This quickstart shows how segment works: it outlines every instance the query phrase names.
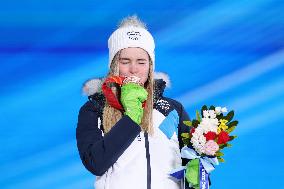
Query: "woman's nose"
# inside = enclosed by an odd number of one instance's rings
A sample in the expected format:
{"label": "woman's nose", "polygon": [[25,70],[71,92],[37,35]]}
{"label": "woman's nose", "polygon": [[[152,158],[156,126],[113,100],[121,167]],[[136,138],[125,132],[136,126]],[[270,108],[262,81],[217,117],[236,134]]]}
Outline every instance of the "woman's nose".
{"label": "woman's nose", "polygon": [[133,62],[130,66],[130,73],[137,73],[138,71],[138,66],[134,63]]}

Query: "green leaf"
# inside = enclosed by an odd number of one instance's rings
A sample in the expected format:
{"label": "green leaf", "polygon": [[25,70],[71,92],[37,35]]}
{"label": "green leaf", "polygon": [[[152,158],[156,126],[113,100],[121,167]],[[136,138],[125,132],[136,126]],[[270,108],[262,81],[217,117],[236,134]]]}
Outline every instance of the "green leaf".
{"label": "green leaf", "polygon": [[227,125],[228,127],[237,126],[238,122],[239,121],[234,120],[236,121],[231,121],[233,122],[227,123]]}
{"label": "green leaf", "polygon": [[205,105],[202,106],[202,112],[204,110],[208,110],[207,106]]}
{"label": "green leaf", "polygon": [[201,119],[200,114],[198,110],[196,110],[196,117],[199,122],[201,122]]}
{"label": "green leaf", "polygon": [[190,142],[190,134],[188,133],[182,133],[181,135],[183,143],[186,145],[188,145]]}
{"label": "green leaf", "polygon": [[192,126],[194,126],[196,128],[200,122],[199,121],[194,119],[192,122]]}
{"label": "green leaf", "polygon": [[183,123],[187,126],[192,126],[192,122],[190,121],[183,121]]}
{"label": "green leaf", "polygon": [[219,150],[223,150],[226,146],[221,146],[223,147],[219,147]]}
{"label": "green leaf", "polygon": [[207,106],[205,105],[203,105],[201,111],[202,118],[204,116],[203,113],[204,110],[208,110]]}
{"label": "green leaf", "polygon": [[189,133],[183,133],[180,135],[184,138],[189,138]]}
{"label": "green leaf", "polygon": [[226,161],[222,158],[221,157],[217,157],[218,161],[220,162],[224,162]]}
{"label": "green leaf", "polygon": [[237,126],[234,126],[230,127],[226,130],[228,132],[226,133],[231,133],[236,127]]}
{"label": "green leaf", "polygon": [[231,141],[235,139],[236,138],[238,137],[236,136],[230,136],[230,140],[228,141]]}
{"label": "green leaf", "polygon": [[215,155],[219,157],[225,155],[220,151],[218,151],[218,153],[217,151]]}
{"label": "green leaf", "polygon": [[209,109],[210,110],[215,110],[215,106],[211,105]]}
{"label": "green leaf", "polygon": [[234,111],[230,111],[227,115],[226,117],[225,115],[225,119],[228,120],[229,123],[233,118],[234,115]]}
{"label": "green leaf", "polygon": [[231,146],[232,148],[232,144],[227,143],[226,147],[230,148]]}
{"label": "green leaf", "polygon": [[225,148],[226,146],[224,144],[223,146],[219,146],[219,150],[221,150]]}
{"label": "green leaf", "polygon": [[223,116],[224,118],[223,113],[220,114],[215,117],[219,120],[222,119],[224,119]]}
{"label": "green leaf", "polygon": [[182,138],[182,141],[185,146],[189,144],[190,143],[190,139],[188,138]]}

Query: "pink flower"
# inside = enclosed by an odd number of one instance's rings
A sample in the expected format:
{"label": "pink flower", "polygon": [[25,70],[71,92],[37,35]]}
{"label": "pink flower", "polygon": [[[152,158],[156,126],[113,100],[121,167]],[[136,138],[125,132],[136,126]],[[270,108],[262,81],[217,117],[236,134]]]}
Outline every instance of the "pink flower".
{"label": "pink flower", "polygon": [[211,156],[215,155],[215,153],[219,150],[219,146],[214,140],[211,140],[207,141],[204,147],[204,150],[206,151],[204,151],[206,155],[213,155]]}

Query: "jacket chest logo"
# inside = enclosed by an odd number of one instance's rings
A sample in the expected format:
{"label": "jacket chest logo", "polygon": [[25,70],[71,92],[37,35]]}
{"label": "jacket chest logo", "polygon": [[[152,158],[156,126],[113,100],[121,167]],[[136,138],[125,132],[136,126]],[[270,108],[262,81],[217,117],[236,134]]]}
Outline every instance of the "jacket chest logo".
{"label": "jacket chest logo", "polygon": [[137,137],[137,140],[140,141],[142,140],[141,137],[140,133]]}

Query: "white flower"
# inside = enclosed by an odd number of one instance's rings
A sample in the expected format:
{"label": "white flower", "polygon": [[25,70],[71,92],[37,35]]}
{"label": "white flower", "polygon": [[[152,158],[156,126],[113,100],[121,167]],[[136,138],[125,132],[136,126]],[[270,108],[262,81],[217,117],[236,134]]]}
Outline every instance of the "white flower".
{"label": "white flower", "polygon": [[206,118],[212,118],[212,119],[216,118],[216,114],[214,110],[204,110],[203,113],[203,117]]}
{"label": "white flower", "polygon": [[221,108],[223,107],[217,107],[215,108],[215,112],[217,115],[221,115],[219,114],[227,112],[227,108],[225,107]]}
{"label": "white flower", "polygon": [[221,109],[222,113],[224,113],[228,112],[226,107],[224,107]]}
{"label": "white flower", "polygon": [[192,145],[197,152],[197,153],[201,154],[204,153],[204,147],[206,142],[206,138],[204,137],[202,129],[199,127],[198,126],[195,130],[195,131],[192,135],[191,141]]}
{"label": "white flower", "polygon": [[208,110],[203,110],[203,116],[204,118],[208,118],[210,116]]}
{"label": "white flower", "polygon": [[216,118],[216,114],[214,110],[209,110],[209,114],[211,119],[212,119]]}
{"label": "white flower", "polygon": [[203,131],[203,133],[206,133],[210,131],[217,133],[217,129],[219,124],[219,122],[217,118],[212,119],[210,118],[202,118],[202,120],[198,127],[201,127]]}
{"label": "white flower", "polygon": [[204,134],[203,128],[198,125],[198,126],[195,130],[195,132],[194,130],[195,135],[203,135],[203,132]]}

